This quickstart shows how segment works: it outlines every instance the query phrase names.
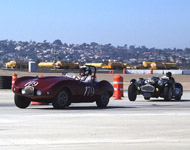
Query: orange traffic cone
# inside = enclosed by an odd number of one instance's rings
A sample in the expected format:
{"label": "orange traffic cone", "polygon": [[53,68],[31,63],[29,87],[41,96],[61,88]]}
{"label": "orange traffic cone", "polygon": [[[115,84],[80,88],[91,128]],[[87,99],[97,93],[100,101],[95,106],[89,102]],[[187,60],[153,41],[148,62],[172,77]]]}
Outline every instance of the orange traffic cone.
{"label": "orange traffic cone", "polygon": [[153,69],[150,69],[150,74],[153,74]]}
{"label": "orange traffic cone", "polygon": [[114,92],[113,97],[117,96],[116,95],[117,85],[119,85],[119,89],[121,97],[124,97],[123,88],[123,77],[119,75],[116,75],[114,78],[113,86],[114,88]]}
{"label": "orange traffic cone", "polygon": [[49,103],[41,102],[36,102],[32,101],[32,105],[49,105]]}
{"label": "orange traffic cone", "polygon": [[13,73],[12,76],[12,88],[11,88],[13,91],[13,86],[17,78],[17,74],[15,73]]}
{"label": "orange traffic cone", "polygon": [[126,68],[123,68],[123,74],[126,74]]}
{"label": "orange traffic cone", "polygon": [[120,87],[118,83],[117,86],[115,93],[115,100],[121,100],[121,96]]}
{"label": "orange traffic cone", "polygon": [[44,76],[42,75],[38,75],[38,78],[42,78]]}

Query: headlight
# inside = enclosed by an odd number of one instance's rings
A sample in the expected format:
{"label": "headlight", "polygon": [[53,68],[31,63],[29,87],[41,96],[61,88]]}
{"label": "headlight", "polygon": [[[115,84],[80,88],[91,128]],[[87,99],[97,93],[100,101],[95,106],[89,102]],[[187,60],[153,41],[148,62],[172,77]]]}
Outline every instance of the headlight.
{"label": "headlight", "polygon": [[41,90],[37,90],[36,94],[39,96],[43,95],[42,94]]}
{"label": "headlight", "polygon": [[162,86],[163,85],[163,81],[161,80],[159,80],[158,83],[159,86]]}
{"label": "headlight", "polygon": [[149,83],[149,79],[146,79],[145,82],[145,84]]}
{"label": "headlight", "polygon": [[25,89],[22,89],[21,92],[22,94],[26,94]]}

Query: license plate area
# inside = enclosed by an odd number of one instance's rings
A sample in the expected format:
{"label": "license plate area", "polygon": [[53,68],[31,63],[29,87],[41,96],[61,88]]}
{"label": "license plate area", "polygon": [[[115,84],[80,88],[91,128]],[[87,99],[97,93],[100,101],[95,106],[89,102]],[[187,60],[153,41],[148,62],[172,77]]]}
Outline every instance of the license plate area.
{"label": "license plate area", "polygon": [[144,93],[144,95],[143,93],[144,97],[151,97],[151,93]]}

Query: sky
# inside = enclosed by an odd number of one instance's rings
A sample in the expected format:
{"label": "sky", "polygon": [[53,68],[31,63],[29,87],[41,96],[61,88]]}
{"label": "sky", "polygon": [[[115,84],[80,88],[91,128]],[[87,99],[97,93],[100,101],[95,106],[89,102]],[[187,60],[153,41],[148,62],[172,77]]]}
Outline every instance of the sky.
{"label": "sky", "polygon": [[190,47],[190,0],[0,0],[0,40],[29,41],[43,42],[45,39],[48,42],[52,42],[57,39],[59,39],[64,43],[69,43],[78,44],[96,42],[100,44],[106,44],[110,43],[115,46],[131,45],[140,46],[145,46],[149,48],[153,47],[158,48],[183,48]]}

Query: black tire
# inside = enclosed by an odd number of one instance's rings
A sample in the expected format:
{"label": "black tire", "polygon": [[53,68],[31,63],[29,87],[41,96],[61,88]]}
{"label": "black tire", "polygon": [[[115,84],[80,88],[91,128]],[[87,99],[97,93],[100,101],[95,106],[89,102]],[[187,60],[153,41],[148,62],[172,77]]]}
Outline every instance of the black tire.
{"label": "black tire", "polygon": [[133,83],[129,85],[128,92],[128,97],[130,101],[135,101],[137,96],[137,89],[135,85],[135,83],[134,85]]}
{"label": "black tire", "polygon": [[96,102],[97,106],[100,108],[104,108],[108,105],[110,97],[109,93],[106,91],[104,91],[100,96],[100,97]]}
{"label": "black tire", "polygon": [[172,88],[168,87],[164,87],[164,100],[166,100],[167,101],[172,99]]}
{"label": "black tire", "polygon": [[3,85],[4,84],[0,83],[0,89],[4,89]]}
{"label": "black tire", "polygon": [[12,77],[10,76],[0,76],[0,89],[11,89],[12,83]]}
{"label": "black tire", "polygon": [[181,96],[183,95],[177,95],[179,96],[175,96],[175,100],[178,101],[182,100],[181,99]]}
{"label": "black tire", "polygon": [[30,105],[31,101],[30,99],[25,97],[21,96],[15,94],[14,99],[15,105],[20,108],[26,108]]}
{"label": "black tire", "polygon": [[6,80],[5,76],[0,76],[0,89],[5,89],[5,81],[6,83],[5,79]]}
{"label": "black tire", "polygon": [[56,97],[52,100],[52,104],[55,109],[61,109],[65,108],[65,107],[70,105],[70,96],[68,91],[67,90],[63,90],[61,91],[60,91]]}
{"label": "black tire", "polygon": [[4,88],[7,89],[11,89],[12,83],[12,77],[11,76],[7,76],[5,77]]}
{"label": "black tire", "polygon": [[181,91],[181,93],[179,95],[175,96],[175,100],[180,101],[183,93],[183,91],[182,87],[180,87]]}

